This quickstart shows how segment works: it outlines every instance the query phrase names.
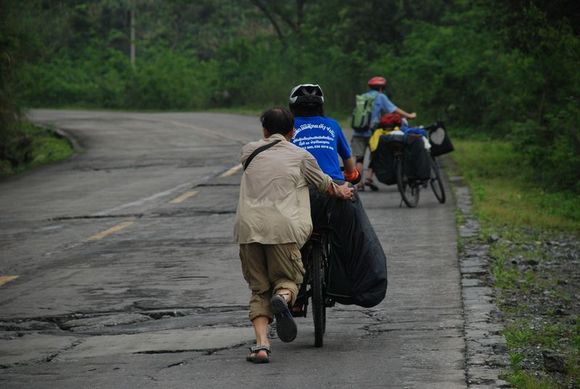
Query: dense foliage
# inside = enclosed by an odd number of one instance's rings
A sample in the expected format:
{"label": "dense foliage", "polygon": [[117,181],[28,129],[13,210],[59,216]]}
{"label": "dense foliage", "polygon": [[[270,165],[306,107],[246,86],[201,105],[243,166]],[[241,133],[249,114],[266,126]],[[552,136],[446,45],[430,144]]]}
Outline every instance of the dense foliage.
{"label": "dense foliage", "polygon": [[[580,19],[574,0],[371,0],[363,2],[352,0],[202,0],[193,2],[184,0],[3,0],[0,33],[1,62],[2,116],[20,106],[69,106],[126,109],[201,109],[230,106],[249,106],[261,108],[284,103],[292,86],[300,82],[320,82],[327,95],[327,112],[345,117],[351,108],[354,94],[364,91],[367,78],[381,73],[389,80],[388,91],[394,102],[406,110],[418,112],[420,123],[443,118],[450,128],[491,137],[508,137],[521,155],[521,163],[534,168],[534,178],[547,187],[580,191],[579,88],[580,40],[578,34]],[[136,61],[131,64],[131,21],[135,27]]]}

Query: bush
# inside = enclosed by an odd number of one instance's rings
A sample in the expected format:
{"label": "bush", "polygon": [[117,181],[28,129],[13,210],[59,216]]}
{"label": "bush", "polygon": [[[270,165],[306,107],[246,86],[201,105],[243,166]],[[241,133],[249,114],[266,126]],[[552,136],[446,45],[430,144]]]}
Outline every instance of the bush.
{"label": "bush", "polygon": [[[15,112],[9,101],[17,101],[29,106],[87,106],[120,109],[204,109],[210,107],[242,106],[262,109],[275,105],[287,105],[288,92],[296,84],[306,82],[318,83],[323,87],[326,97],[325,111],[328,115],[343,118],[351,112],[355,94],[363,92],[370,77],[379,74],[388,77],[387,89],[394,103],[406,110],[418,112],[418,125],[443,118],[452,132],[461,127],[468,132],[511,140],[545,187],[578,191],[580,143],[578,136],[580,73],[576,70],[580,59],[580,40],[574,25],[562,9],[550,7],[545,2],[507,1],[421,2],[417,5],[372,3],[326,1],[309,4],[301,25],[289,14],[282,18],[280,35],[265,27],[269,19],[256,17],[257,10],[242,4],[235,7],[244,17],[227,19],[233,4],[224,1],[186,6],[182,4],[141,5],[144,26],[139,41],[136,68],[130,65],[127,53],[129,42],[124,2],[77,2],[73,5],[41,6],[37,1],[24,8],[12,0],[12,20],[23,19],[26,29],[12,22],[12,39],[0,40],[0,47],[18,51],[19,34],[37,29],[31,47],[40,54],[20,64],[8,87],[2,86],[1,111]],[[173,17],[177,10],[212,17],[212,22],[197,22],[190,18]],[[363,25],[369,10],[374,10],[382,22],[372,28]],[[3,57],[0,61],[4,81],[8,62]],[[272,6],[272,11],[291,10],[289,5]],[[204,37],[205,42],[191,42],[192,37]],[[33,24],[45,19],[48,27]],[[42,50],[39,41],[51,47]],[[337,17],[328,19],[330,9]]]}
{"label": "bush", "polygon": [[197,109],[209,107],[216,79],[215,66],[213,62],[201,62],[197,60],[195,54],[186,52],[174,53],[166,49],[158,49],[141,60],[127,82],[127,91],[123,106],[128,108],[149,109]]}

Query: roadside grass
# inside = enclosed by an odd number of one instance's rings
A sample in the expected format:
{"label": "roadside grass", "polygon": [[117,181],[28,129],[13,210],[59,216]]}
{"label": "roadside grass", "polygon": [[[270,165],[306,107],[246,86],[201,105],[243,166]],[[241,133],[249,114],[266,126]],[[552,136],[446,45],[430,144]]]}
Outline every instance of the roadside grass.
{"label": "roadside grass", "polygon": [[536,185],[530,168],[522,163],[508,142],[487,140],[483,141],[468,140],[454,141],[457,150],[451,155],[461,168],[461,173],[470,186],[474,197],[475,211],[481,221],[494,225],[503,225],[567,231],[578,234],[580,230],[580,203],[577,195],[571,192],[550,192]]}
{"label": "roadside grass", "polygon": [[[578,294],[578,241],[580,229],[580,202],[573,192],[550,192],[536,185],[531,169],[523,164],[508,142],[492,140],[453,140],[457,150],[450,155],[455,162],[451,168],[450,175],[461,175],[472,191],[474,213],[481,222],[482,228],[478,238],[482,244],[489,244],[492,261],[490,270],[505,324],[504,334],[508,346],[509,366],[502,377],[518,388],[565,388],[580,387],[580,327]],[[455,218],[461,222],[461,215]]]}
{"label": "roadside grass", "polygon": [[71,156],[74,150],[68,140],[60,136],[53,131],[48,129],[37,127],[27,122],[21,122],[16,128],[11,130],[3,140],[2,151],[0,155],[0,177],[13,175],[29,169],[63,160]]}

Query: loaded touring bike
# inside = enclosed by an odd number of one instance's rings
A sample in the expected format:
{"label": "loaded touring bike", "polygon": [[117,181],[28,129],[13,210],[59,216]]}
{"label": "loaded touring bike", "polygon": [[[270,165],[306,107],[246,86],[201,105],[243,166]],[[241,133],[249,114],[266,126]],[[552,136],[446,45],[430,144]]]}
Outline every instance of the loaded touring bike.
{"label": "loaded touring bike", "polygon": [[[421,189],[430,186],[435,196],[440,203],[445,203],[446,199],[446,195],[441,176],[440,167],[436,157],[430,154],[430,174],[428,179],[413,178],[407,174],[407,170],[405,164],[409,162],[405,160],[404,147],[404,143],[393,143],[393,152],[395,159],[396,182],[399,193],[400,193],[402,202],[409,208],[413,208],[417,206],[419,201]],[[412,137],[417,135],[409,135]]]}
{"label": "loaded touring bike", "polygon": [[[391,134],[385,135],[384,148],[381,152],[388,152],[392,157],[392,162],[388,163],[392,178],[381,180],[380,172],[376,171],[378,179],[388,185],[396,184],[401,197],[401,202],[410,208],[416,208],[419,202],[421,189],[430,186],[437,200],[443,204],[447,199],[437,156],[442,154],[441,145],[434,142],[440,142],[440,134],[442,130],[445,137],[443,123],[437,123],[423,129],[428,133],[431,146],[430,152],[424,152],[422,135],[416,134]],[[419,153],[408,152],[412,145],[418,149]],[[450,143],[445,150],[451,148],[448,152],[452,150]],[[417,171],[425,172],[417,174]],[[448,138],[443,138],[448,142]]]}
{"label": "loaded touring bike", "polygon": [[387,287],[386,260],[382,247],[366,214],[359,197],[356,193],[351,201],[334,199],[312,190],[311,195],[312,216],[314,231],[301,250],[302,260],[305,270],[302,284],[292,310],[293,316],[306,317],[309,303],[314,326],[314,344],[317,348],[323,346],[327,322],[327,308],[333,307],[336,303],[366,307],[373,307],[384,299]]}

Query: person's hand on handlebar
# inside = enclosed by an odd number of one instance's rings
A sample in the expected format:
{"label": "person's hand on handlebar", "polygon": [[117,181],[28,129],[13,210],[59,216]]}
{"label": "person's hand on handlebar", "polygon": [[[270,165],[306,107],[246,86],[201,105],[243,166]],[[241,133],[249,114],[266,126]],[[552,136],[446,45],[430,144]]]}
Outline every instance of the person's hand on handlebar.
{"label": "person's hand on handlebar", "polygon": [[413,112],[409,113],[397,107],[394,112],[399,114],[400,115],[404,118],[409,120],[416,119],[417,115],[415,112]]}
{"label": "person's hand on handlebar", "polygon": [[350,187],[348,182],[343,183],[345,184],[339,185],[335,183],[333,181],[329,187],[328,193],[332,196],[337,197],[344,200],[349,200],[353,198],[354,194],[354,188]]}

